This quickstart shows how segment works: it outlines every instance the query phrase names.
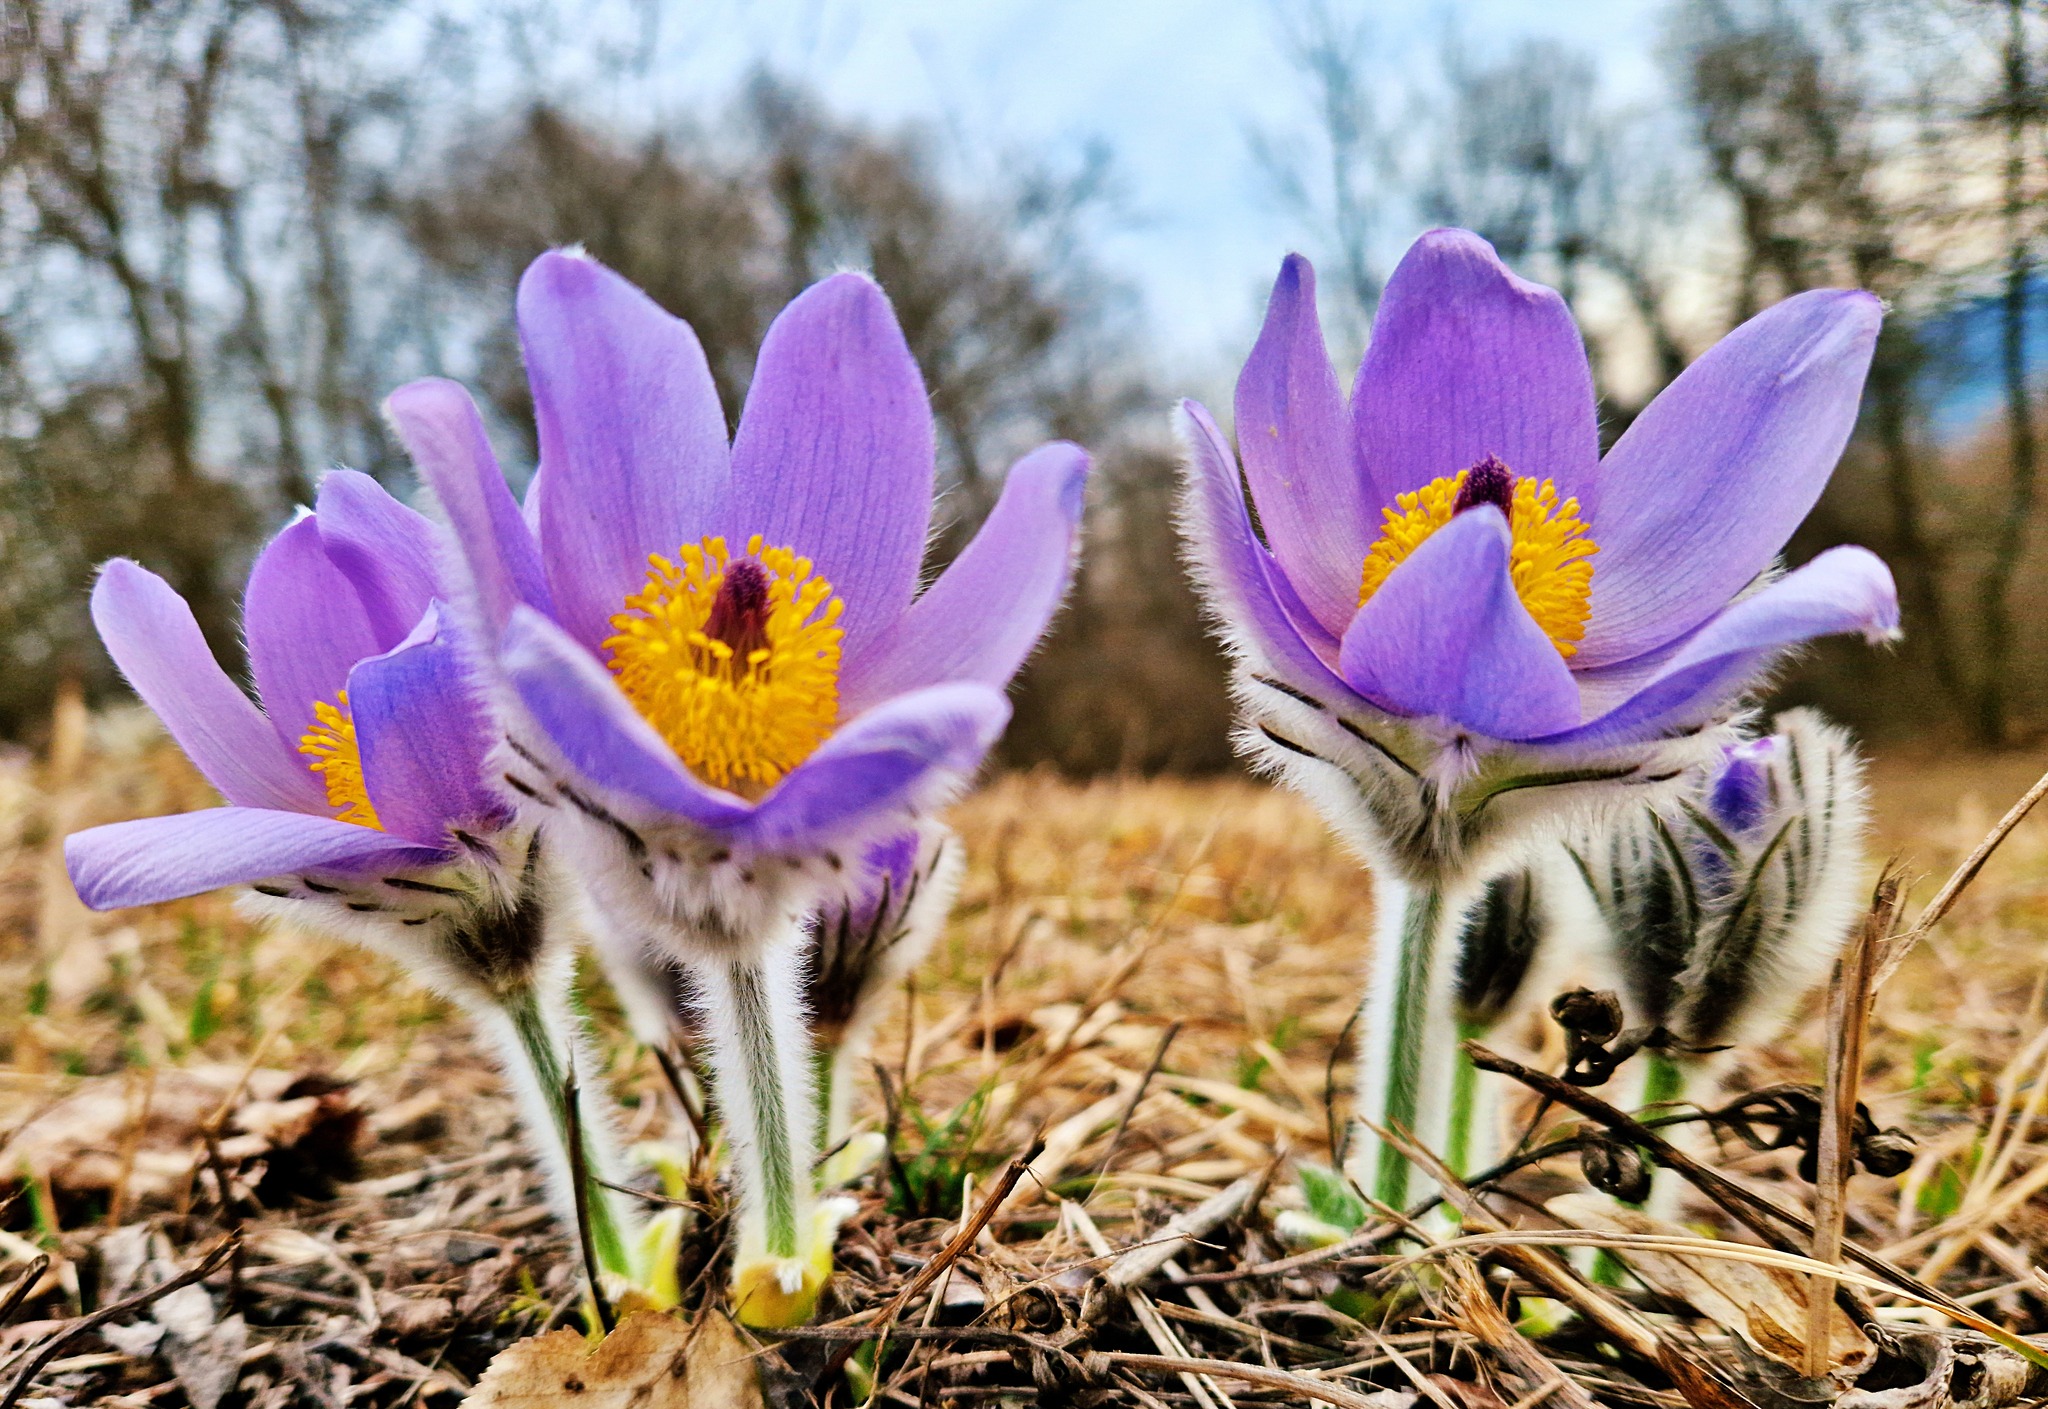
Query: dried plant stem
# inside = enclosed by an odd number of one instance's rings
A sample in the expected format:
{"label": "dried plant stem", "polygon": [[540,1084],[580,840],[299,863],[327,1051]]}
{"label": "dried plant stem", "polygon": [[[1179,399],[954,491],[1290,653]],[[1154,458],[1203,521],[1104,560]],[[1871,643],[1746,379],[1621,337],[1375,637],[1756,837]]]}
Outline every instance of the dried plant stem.
{"label": "dried plant stem", "polygon": [[[1890,930],[1900,887],[1889,872],[1881,880],[1865,923],[1855,932],[1836,966],[1829,995],[1827,1064],[1817,1149],[1812,1257],[1831,1266],[1839,1261],[1843,1234],[1846,1186],[1853,1159],[1850,1143],[1859,1090],[1876,950]],[[1809,1379],[1820,1379],[1828,1371],[1828,1319],[1836,1286],[1833,1278],[1815,1276],[1809,1296],[1803,1370]]]}
{"label": "dried plant stem", "polygon": [[42,1346],[24,1367],[0,1401],[0,1409],[13,1409],[34,1380],[57,1356],[63,1349],[99,1327],[150,1304],[165,1295],[203,1280],[232,1258],[241,1245],[240,1235],[230,1234],[214,1246],[196,1266],[161,1283],[72,1322]]}
{"label": "dried plant stem", "polygon": [[1335,1406],[1339,1409],[1380,1409],[1385,1400],[1303,1375],[1257,1365],[1184,1356],[1151,1355],[1123,1352],[1098,1352],[1088,1357],[1091,1363],[1187,1375],[1222,1376],[1265,1388],[1283,1391],[1310,1402]]}
{"label": "dried plant stem", "polygon": [[[1785,1230],[1811,1241],[1814,1230],[1809,1220],[1740,1186],[1678,1150],[1642,1124],[1588,1092],[1472,1043],[1468,1048],[1480,1069],[1506,1075],[1544,1096],[1628,1138],[1649,1152],[1654,1160],[1680,1174],[1779,1252],[1804,1257]],[[1987,1335],[2032,1362],[2048,1368],[2048,1353],[2003,1331],[1937,1289],[1882,1258],[1845,1240],[1840,1254],[1883,1280],[1893,1289]],[[1868,1307],[1845,1286],[1837,1288],[1836,1301],[1859,1327],[1866,1329],[1875,1323]]]}
{"label": "dried plant stem", "polygon": [[616,1328],[616,1319],[602,1284],[602,1275],[597,1252],[591,1193],[580,1115],[580,1095],[573,1065],[565,1077],[561,1107],[566,1128],[566,1142],[575,1198],[576,1228],[591,1300],[600,1327],[607,1336]]}
{"label": "dried plant stem", "polygon": [[[1516,1247],[1512,1252],[1503,1250],[1501,1260],[1585,1316],[1600,1332],[1629,1353],[1655,1363],[1661,1348],[1656,1333],[1633,1313],[1588,1284],[1561,1259],[1545,1249]],[[1477,1196],[1458,1176],[1417,1142],[1402,1142],[1397,1134],[1383,1133],[1382,1138],[1392,1145],[1406,1147],[1406,1152],[1438,1185],[1448,1202],[1456,1208],[1467,1230],[1474,1233],[1502,1232],[1502,1227]]]}
{"label": "dried plant stem", "polygon": [[38,1253],[27,1265],[14,1283],[9,1286],[4,1294],[0,1294],[0,1326],[4,1326],[41,1281],[51,1264],[49,1253]]}
{"label": "dried plant stem", "polygon": [[[1029,1147],[1012,1160],[987,1193],[973,1215],[964,1219],[957,1232],[940,1253],[924,1265],[886,1305],[874,1311],[858,1313],[837,1325],[843,1329],[866,1325],[879,1325],[882,1344],[878,1345],[875,1363],[879,1366],[888,1335],[898,1330],[895,1323],[912,1300],[930,1287],[974,1242],[998,1212],[1043,1148],[1043,1141],[1035,1138]],[[857,1339],[848,1341],[829,1360],[814,1384],[819,1387],[827,1385],[844,1367],[861,1341],[876,1333],[862,1329]]]}
{"label": "dried plant stem", "polygon": [[[1640,1110],[1682,1101],[1688,1085],[1686,1068],[1666,1054],[1656,1051],[1646,1051],[1641,1054],[1643,1080],[1638,1100]],[[1606,1248],[1595,1251],[1590,1271],[1591,1280],[1598,1286],[1619,1287],[1627,1285],[1627,1270]],[[1653,1167],[1650,1197],[1642,1202],[1623,1206],[1638,1209],[1650,1209],[1662,1216],[1668,1216],[1667,1208],[1677,1187],[1669,1176],[1659,1178]]]}
{"label": "dried plant stem", "polygon": [[[1136,1285],[1117,1288],[1137,1320],[1163,1357],[1186,1358],[1188,1348],[1164,1317],[1148,1294]],[[1115,1257],[1114,1250],[1081,1205],[1071,1201],[1061,1201],[1061,1211],[1096,1258],[1106,1260]],[[1209,1374],[1198,1370],[1180,1370],[1179,1375],[1192,1400],[1203,1409],[1216,1409],[1233,1403]]]}

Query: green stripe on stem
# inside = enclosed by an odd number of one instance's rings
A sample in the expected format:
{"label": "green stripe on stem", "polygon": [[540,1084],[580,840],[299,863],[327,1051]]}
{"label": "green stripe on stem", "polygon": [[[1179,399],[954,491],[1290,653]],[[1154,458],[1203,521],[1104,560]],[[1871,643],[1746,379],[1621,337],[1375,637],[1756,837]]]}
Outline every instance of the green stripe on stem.
{"label": "green stripe on stem", "polygon": [[1470,1171],[1474,1128],[1477,1109],[1480,1074],[1463,1048],[1462,1042],[1483,1037],[1489,1029],[1487,1024],[1465,1019],[1458,1024],[1459,1047],[1454,1056],[1449,1125],[1443,1156],[1450,1170],[1461,1177]]}
{"label": "green stripe on stem", "polygon": [[572,1178],[582,1179],[592,1244],[599,1262],[605,1271],[627,1277],[631,1270],[624,1239],[614,1217],[610,1191],[597,1182],[597,1171],[576,1167],[570,1156],[570,1122],[566,1099],[567,1071],[561,1054],[542,1014],[537,993],[531,986],[513,990],[501,1003],[517,1038],[520,1054],[547,1104],[554,1128],[553,1134]]}
{"label": "green stripe on stem", "polygon": [[1647,1063],[1642,1094],[1642,1105],[1647,1106],[1670,1103],[1682,1099],[1687,1084],[1684,1071],[1679,1065],[1661,1052],[1649,1051],[1643,1054]]}
{"label": "green stripe on stem", "polygon": [[[1366,1033],[1366,1041],[1382,1043],[1386,1081],[1380,1111],[1371,1114],[1384,1129],[1416,1133],[1424,1068],[1429,1059],[1429,1022],[1442,894],[1435,887],[1419,886],[1405,889],[1398,939],[1400,954],[1386,1033]],[[1391,1208],[1407,1207],[1411,1167],[1409,1161],[1389,1144],[1381,1143],[1374,1175],[1374,1197]]]}
{"label": "green stripe on stem", "polygon": [[835,1096],[835,1079],[839,1074],[838,1051],[820,1043],[809,1053],[814,1086],[814,1126],[817,1149],[828,1152],[844,1137],[833,1128],[833,1111]]}
{"label": "green stripe on stem", "polygon": [[791,1105],[783,1077],[782,1054],[776,1050],[781,1029],[766,974],[759,963],[734,963],[723,970],[728,982],[737,1047],[735,1064],[751,1114],[765,1250],[779,1259],[798,1257],[806,1203],[799,1178],[808,1179],[808,1170],[799,1172]]}

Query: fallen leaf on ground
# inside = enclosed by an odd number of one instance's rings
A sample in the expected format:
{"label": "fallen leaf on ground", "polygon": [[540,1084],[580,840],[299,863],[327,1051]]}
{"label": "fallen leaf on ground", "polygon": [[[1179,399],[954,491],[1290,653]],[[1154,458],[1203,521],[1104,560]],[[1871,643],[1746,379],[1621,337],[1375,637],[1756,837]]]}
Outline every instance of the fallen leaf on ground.
{"label": "fallen leaf on ground", "polygon": [[572,1401],[580,1409],[763,1409],[764,1402],[752,1350],[724,1316],[707,1311],[694,1325],[662,1313],[644,1312],[629,1317],[593,1349],[583,1334],[561,1329],[511,1345],[494,1359],[464,1404],[471,1409],[549,1409]]}
{"label": "fallen leaf on ground", "polygon": [[[1629,1248],[1613,1252],[1656,1291],[1734,1333],[1758,1353],[1797,1371],[1803,1366],[1810,1280],[1802,1273],[1709,1255],[1691,1256]],[[1588,1231],[1651,1235],[1700,1241],[1692,1230],[1617,1204],[1601,1194],[1572,1194],[1549,1200],[1545,1209],[1567,1225]],[[1876,1355],[1874,1345],[1837,1305],[1830,1311],[1828,1357],[1830,1368],[1854,1375],[1869,1367]]]}
{"label": "fallen leaf on ground", "polygon": [[128,1074],[87,1079],[46,1110],[0,1114],[23,1122],[0,1151],[0,1167],[12,1177],[26,1170],[60,1197],[124,1192],[131,1207],[175,1206],[210,1159],[203,1128],[228,1104],[215,1141],[220,1158],[232,1172],[246,1169],[269,1203],[298,1192],[314,1192],[350,1167],[362,1115],[346,1088],[317,1076],[222,1064],[162,1069],[145,1081]]}

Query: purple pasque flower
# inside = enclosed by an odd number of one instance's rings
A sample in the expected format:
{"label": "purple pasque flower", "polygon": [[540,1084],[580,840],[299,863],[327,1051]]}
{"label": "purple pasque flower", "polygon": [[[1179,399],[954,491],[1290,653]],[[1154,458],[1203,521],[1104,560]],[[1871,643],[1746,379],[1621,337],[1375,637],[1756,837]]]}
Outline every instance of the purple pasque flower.
{"label": "purple pasque flower", "polygon": [[1768,735],[1732,744],[1688,780],[1683,793],[1655,808],[1624,808],[1569,847],[1601,915],[1631,1021],[1668,1033],[1679,1052],[1703,1053],[1767,1038],[1826,974],[1865,908],[1863,884],[1868,808],[1863,762],[1849,736],[1810,709],[1795,709],[1777,716]]}
{"label": "purple pasque flower", "polygon": [[[315,509],[292,522],[259,554],[244,595],[243,621],[259,702],[252,702],[217,665],[186,603],[160,578],[127,559],[108,563],[93,590],[93,619],[113,660],[228,806],[97,827],[66,838],[66,862],[80,897],[95,910],[154,903],[237,883],[251,885],[255,909],[376,948],[467,1009],[499,1051],[543,1152],[559,1213],[575,1226],[563,1074],[574,1067],[581,1031],[567,1000],[570,959],[547,915],[553,884],[538,841],[491,785],[485,766],[493,736],[474,678],[473,651],[441,608],[438,561],[447,555],[443,531],[359,473],[337,469],[322,479]],[[607,1271],[627,1270],[626,1234],[636,1215],[599,1183],[586,1190],[593,1241]],[[599,1097],[586,1089],[582,1121],[587,1167],[600,1180],[612,1164],[609,1129]]]}
{"label": "purple pasque flower", "polygon": [[92,593],[93,620],[118,668],[229,805],[220,808],[91,828],[66,839],[67,864],[81,898],[95,910],[154,903],[237,883],[255,883],[262,894],[328,906],[344,916],[417,918],[436,911],[445,898],[417,875],[493,852],[489,838],[512,817],[482,771],[489,735],[458,645],[436,599],[437,528],[359,472],[336,470],[322,480],[316,509],[287,526],[258,556],[244,597],[244,627],[260,705],[249,700],[214,660],[187,605],[161,578],[127,559],[107,563]]}
{"label": "purple pasque flower", "polygon": [[988,521],[956,562],[919,593],[935,475],[932,419],[921,378],[882,291],[863,275],[837,274],[803,292],[770,327],[732,444],[695,334],[618,275],[575,253],[538,258],[520,284],[517,314],[534,400],[541,462],[523,513],[506,487],[469,396],[450,381],[419,381],[392,395],[387,410],[451,522],[470,576],[469,606],[496,659],[512,734],[503,775],[539,816],[576,818],[600,904],[631,928],[696,936],[718,953],[773,914],[801,910],[864,844],[907,827],[963,784],[1008,719],[1004,688],[1041,635],[1068,583],[1088,459],[1078,447],[1056,442],[1016,464]]}
{"label": "purple pasque flower", "polygon": [[1890,572],[1863,548],[1837,548],[1774,578],[1776,557],[1822,490],[1851,432],[1881,313],[1873,295],[1840,289],[1799,294],[1747,322],[1692,364],[1601,457],[1590,367],[1568,309],[1556,292],[1514,276],[1476,235],[1441,229],[1421,236],[1390,279],[1347,407],[1324,347],[1307,260],[1288,258],[1235,394],[1239,453],[1263,535],[1253,529],[1235,458],[1204,408],[1183,406],[1190,461],[1185,512],[1195,568],[1237,659],[1250,748],[1312,792],[1337,788],[1330,811],[1362,810],[1377,851],[1401,865],[1436,865],[1472,842],[1447,809],[1500,822],[1530,805],[1533,781],[1655,778],[1704,757],[1698,730],[1715,725],[1787,649],[1820,635],[1856,631],[1875,641],[1895,632],[1899,613]]}

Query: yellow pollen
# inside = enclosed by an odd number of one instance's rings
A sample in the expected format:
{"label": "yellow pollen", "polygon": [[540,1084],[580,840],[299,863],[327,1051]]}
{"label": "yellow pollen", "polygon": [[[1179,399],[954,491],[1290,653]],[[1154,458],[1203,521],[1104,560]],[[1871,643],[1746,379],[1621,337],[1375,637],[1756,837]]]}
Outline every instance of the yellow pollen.
{"label": "yellow pollen", "polygon": [[361,755],[346,690],[339,692],[335,704],[315,700],[313,707],[316,723],[303,734],[297,750],[310,758],[309,769],[323,778],[329,806],[336,809],[338,820],[383,831],[380,819],[369,796],[363,774]]}
{"label": "yellow pollen", "polygon": [[[1565,659],[1574,655],[1586,628],[1594,567],[1590,559],[1599,549],[1587,536],[1575,497],[1559,503],[1553,481],[1522,476],[1515,479],[1509,523],[1511,532],[1510,575],[1520,601]],[[1469,471],[1460,471],[1455,476],[1437,478],[1420,490],[1399,495],[1396,508],[1383,509],[1383,530],[1364,560],[1359,604],[1363,607],[1400,563],[1454,516],[1456,499]]]}
{"label": "yellow pollen", "polygon": [[[811,561],[753,535],[740,563],[729,563],[725,539],[715,536],[679,548],[675,561],[653,554],[646,584],[610,622],[616,633],[604,642],[608,665],[631,702],[697,776],[714,785],[757,797],[807,757],[829,736],[837,720],[843,604],[825,579],[814,575]],[[730,572],[750,560],[756,566],[726,591],[720,616],[713,620]]]}

